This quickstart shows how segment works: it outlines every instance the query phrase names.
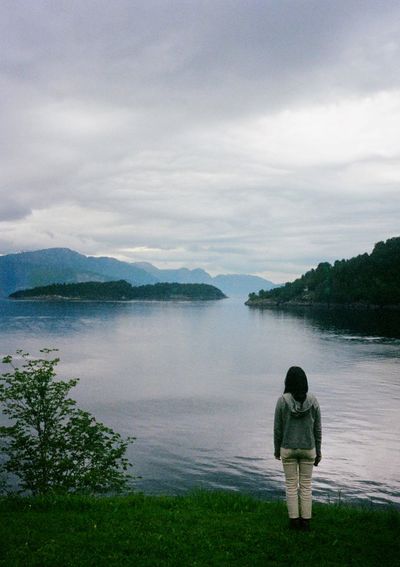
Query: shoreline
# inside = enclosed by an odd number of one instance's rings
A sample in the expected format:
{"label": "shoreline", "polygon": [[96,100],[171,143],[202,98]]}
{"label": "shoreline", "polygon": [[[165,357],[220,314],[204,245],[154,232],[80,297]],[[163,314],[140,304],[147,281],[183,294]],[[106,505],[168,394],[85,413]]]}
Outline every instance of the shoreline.
{"label": "shoreline", "polygon": [[30,297],[24,297],[18,298],[6,297],[1,299],[20,302],[28,301],[41,302],[80,302],[113,303],[117,302],[120,303],[143,302],[190,302],[219,301],[227,298],[228,297],[208,298],[179,297],[161,298],[138,298],[128,299],[118,298],[114,299],[104,298],[105,299],[99,298],[94,299],[88,298],[70,297],[58,296],[34,296]]}
{"label": "shoreline", "polygon": [[258,299],[256,300],[246,300],[245,305],[249,307],[278,309],[295,308],[320,309],[333,310],[338,310],[342,309],[346,310],[369,311],[378,311],[382,310],[389,311],[400,311],[400,304],[390,305],[367,304],[363,303],[331,303],[323,302],[301,301],[276,301],[269,299]]}

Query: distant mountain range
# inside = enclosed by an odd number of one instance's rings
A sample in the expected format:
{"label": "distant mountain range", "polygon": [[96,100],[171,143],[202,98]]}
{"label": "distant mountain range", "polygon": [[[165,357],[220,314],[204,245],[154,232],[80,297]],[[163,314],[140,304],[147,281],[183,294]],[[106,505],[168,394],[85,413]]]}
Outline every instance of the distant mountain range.
{"label": "distant mountain range", "polygon": [[123,279],[135,286],[159,283],[206,283],[217,287],[228,296],[246,297],[251,291],[263,289],[268,290],[278,286],[273,283],[261,277],[249,275],[220,275],[213,277],[201,268],[191,270],[184,268],[174,270],[166,269],[160,269],[147,262],[128,263],[109,257],[95,257],[87,256],[66,248],[51,248],[42,250],[5,255],[0,257],[0,296],[5,297],[18,290],[25,289],[57,283],[72,283],[94,281],[103,282]]}

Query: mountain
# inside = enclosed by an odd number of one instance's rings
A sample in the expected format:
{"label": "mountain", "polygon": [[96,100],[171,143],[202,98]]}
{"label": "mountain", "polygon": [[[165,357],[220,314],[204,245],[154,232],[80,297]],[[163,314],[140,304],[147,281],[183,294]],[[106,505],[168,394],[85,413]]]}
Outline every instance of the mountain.
{"label": "mountain", "polygon": [[251,291],[265,289],[269,290],[277,287],[277,285],[261,277],[250,275],[230,275],[219,275],[212,278],[212,284],[225,292],[229,296],[246,297]]}
{"label": "mountain", "polygon": [[316,304],[379,307],[400,307],[400,237],[395,237],[383,242],[377,242],[371,254],[366,253],[347,260],[336,260],[333,265],[327,262],[323,262],[293,282],[287,283],[282,287],[268,291],[260,291],[259,294],[251,293],[246,304],[255,306],[270,305],[311,305]]}
{"label": "mountain", "polygon": [[17,290],[24,289],[56,283],[72,283],[90,281],[107,281],[124,279],[133,285],[139,285],[155,283],[159,281],[149,273],[131,264],[106,257],[102,258],[88,257],[66,248],[53,248],[42,250],[0,256],[0,295],[4,297]]}
{"label": "mountain", "polygon": [[174,270],[168,269],[159,269],[152,265],[146,262],[136,263],[134,265],[145,270],[159,279],[159,281],[166,282],[195,283],[205,283],[216,286],[229,296],[245,297],[255,289],[264,289],[268,290],[278,286],[272,282],[263,278],[257,276],[240,274],[218,275],[213,277],[204,270],[199,268],[191,270],[184,268]]}
{"label": "mountain", "polygon": [[113,300],[123,301],[136,300],[157,300],[161,301],[180,300],[194,300],[198,301],[222,299],[226,297],[221,291],[214,286],[203,284],[160,283],[138,286],[134,286],[123,280],[118,281],[98,282],[87,282],[64,284],[55,284],[17,291],[9,296],[13,299],[62,299],[108,301]]}
{"label": "mountain", "polygon": [[226,295],[231,296],[235,295],[245,297],[255,289],[270,289],[275,286],[272,282],[255,276],[239,275],[219,276],[213,277],[202,269],[160,269],[147,262],[127,263],[108,257],[89,257],[67,248],[52,248],[47,249],[0,256],[0,296],[5,297],[17,290],[25,289],[57,283],[73,283],[93,281],[102,282],[116,280],[124,280],[135,286],[164,282],[169,283],[194,283],[214,285],[223,291]]}
{"label": "mountain", "polygon": [[164,282],[195,283],[206,283],[213,284],[213,278],[204,270],[199,268],[191,270],[186,268],[176,269],[160,269],[149,263],[145,262],[135,263],[133,265],[146,271],[154,276],[160,281]]}

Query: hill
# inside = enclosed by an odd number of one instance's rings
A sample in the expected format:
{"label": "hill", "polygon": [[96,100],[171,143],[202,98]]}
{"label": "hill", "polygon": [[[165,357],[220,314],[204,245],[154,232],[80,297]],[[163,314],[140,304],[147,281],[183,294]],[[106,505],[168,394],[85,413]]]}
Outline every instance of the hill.
{"label": "hill", "polygon": [[203,283],[216,286],[229,296],[238,295],[245,298],[253,289],[271,289],[275,284],[264,279],[246,275],[217,276],[213,277],[201,268],[191,270],[186,268],[167,270],[160,269],[147,262],[132,263],[124,262],[108,257],[90,257],[66,248],[52,248],[47,249],[0,256],[0,297],[5,297],[18,290],[58,283],[75,283],[91,281],[103,282],[123,279],[134,286],[158,283]]}
{"label": "hill", "polygon": [[9,296],[13,299],[69,299],[92,300],[116,300],[120,301],[135,300],[213,300],[222,299],[226,296],[216,287],[205,284],[191,284],[161,283],[139,286],[133,286],[124,280],[107,282],[90,282],[67,284],[55,284],[17,291]]}
{"label": "hill", "polygon": [[172,283],[176,282],[181,283],[206,283],[213,284],[214,278],[204,270],[200,268],[193,269],[191,270],[187,268],[173,269],[160,269],[149,263],[145,262],[141,263],[134,263],[133,265],[144,270],[148,273],[152,275],[160,281],[168,283]]}
{"label": "hill", "polygon": [[66,248],[53,248],[49,249],[7,255],[0,257],[0,295],[4,297],[17,290],[58,283],[70,283],[90,281],[104,281],[124,279],[133,285],[139,285],[155,283],[159,281],[150,274],[136,266],[110,258],[102,258],[88,257]]}
{"label": "hill", "polygon": [[228,274],[226,275],[218,275],[213,278],[212,281],[214,285],[221,289],[230,296],[245,297],[249,294],[249,292],[255,289],[272,289],[279,286],[269,281],[257,276],[249,275],[236,275]]}
{"label": "hill", "polygon": [[400,236],[376,244],[371,254],[366,253],[347,260],[336,260],[333,265],[327,262],[320,263],[318,267],[309,271],[293,282],[284,284],[285,286],[268,291],[261,290],[258,294],[251,293],[246,304],[252,306],[285,305],[313,305],[317,304],[357,306],[364,307],[400,307]]}

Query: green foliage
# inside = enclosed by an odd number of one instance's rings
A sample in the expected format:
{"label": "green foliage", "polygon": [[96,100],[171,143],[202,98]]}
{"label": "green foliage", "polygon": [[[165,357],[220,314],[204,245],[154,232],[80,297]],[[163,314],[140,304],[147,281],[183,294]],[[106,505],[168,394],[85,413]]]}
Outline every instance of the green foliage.
{"label": "green foliage", "polygon": [[79,491],[98,492],[117,491],[126,487],[130,477],[127,471],[130,465],[125,456],[127,446],[134,438],[123,439],[120,435],[96,420],[91,414],[78,408],[75,401],[68,397],[69,391],[78,383],[77,378],[66,381],[56,380],[55,368],[60,358],[48,358],[52,350],[42,349],[45,358],[34,359],[21,350],[16,352],[21,362],[18,367],[10,354],[1,361],[12,369],[0,376],[0,403],[10,425],[0,427],[0,451],[6,459],[2,464],[0,470],[18,477],[20,489],[35,494],[44,494],[50,492],[75,492]]}
{"label": "green foliage", "polygon": [[392,567],[397,564],[400,551],[400,515],[398,510],[359,508],[315,503],[313,507],[312,529],[309,533],[289,531],[286,504],[280,501],[265,502],[238,493],[216,492],[199,492],[182,497],[155,497],[136,494],[122,497],[94,498],[83,496],[49,496],[37,498],[17,498],[0,500],[0,566],[47,567],[79,566],[114,567],[129,565],[140,567],[185,566],[246,567],[284,566],[327,566]]}
{"label": "green foliage", "polygon": [[136,299],[159,300],[184,299],[205,300],[221,299],[226,296],[216,287],[208,284],[195,284],[161,283],[138,286],[134,286],[123,280],[118,281],[102,282],[89,282],[65,284],[56,284],[25,290],[17,291],[10,295],[11,298],[16,299],[48,297],[98,300],[132,300]]}
{"label": "green foliage", "polygon": [[311,270],[293,282],[284,284],[285,286],[268,291],[261,290],[258,295],[252,294],[249,300],[255,302],[266,299],[282,303],[292,301],[343,304],[359,304],[383,306],[400,304],[400,238],[396,237],[376,244],[371,255],[365,254],[346,260],[336,260],[333,266],[326,262],[319,264],[317,268]]}

